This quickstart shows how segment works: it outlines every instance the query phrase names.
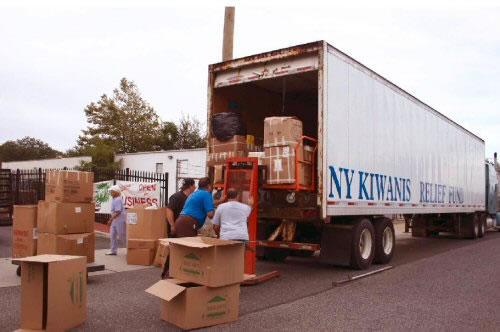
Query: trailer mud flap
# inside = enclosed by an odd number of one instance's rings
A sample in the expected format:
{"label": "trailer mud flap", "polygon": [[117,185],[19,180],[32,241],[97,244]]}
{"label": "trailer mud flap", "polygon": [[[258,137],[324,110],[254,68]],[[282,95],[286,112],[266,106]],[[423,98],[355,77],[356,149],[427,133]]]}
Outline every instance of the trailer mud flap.
{"label": "trailer mud flap", "polygon": [[351,262],[352,225],[326,225],[322,231],[321,246],[319,259],[321,263],[338,265],[349,266]]}

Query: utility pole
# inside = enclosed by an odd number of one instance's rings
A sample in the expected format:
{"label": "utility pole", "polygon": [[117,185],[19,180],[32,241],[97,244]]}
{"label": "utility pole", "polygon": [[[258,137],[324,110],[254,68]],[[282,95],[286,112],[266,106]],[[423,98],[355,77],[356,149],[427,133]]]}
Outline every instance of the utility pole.
{"label": "utility pole", "polygon": [[233,47],[234,29],[235,11],[235,7],[225,7],[224,27],[223,34],[223,41],[222,60],[224,61],[233,60]]}

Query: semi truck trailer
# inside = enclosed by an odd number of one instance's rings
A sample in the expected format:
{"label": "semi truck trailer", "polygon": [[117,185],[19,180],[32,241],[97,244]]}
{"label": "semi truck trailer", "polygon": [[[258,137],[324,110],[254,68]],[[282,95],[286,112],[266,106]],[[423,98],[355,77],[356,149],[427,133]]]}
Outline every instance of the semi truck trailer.
{"label": "semi truck trailer", "polygon": [[[222,112],[237,112],[249,131],[256,136],[263,135],[265,117],[292,116],[302,120],[304,135],[315,140],[314,186],[306,188],[273,188],[260,181],[258,191],[258,222],[257,239],[265,257],[280,260],[291,254],[309,255],[320,249],[319,260],[329,264],[348,265],[358,269],[368,268],[372,263],[389,263],[395,251],[395,234],[392,219],[386,215],[404,215],[410,222],[413,236],[429,237],[444,232],[471,239],[484,236],[487,224],[486,219],[497,208],[491,206],[497,194],[496,176],[491,175],[493,166],[485,163],[485,145],[482,139],[382,76],[324,41],[318,41],[209,65],[208,98],[208,123],[215,114]],[[294,236],[277,244],[267,238],[285,221],[294,225]],[[489,206],[488,195],[495,195]],[[209,175],[214,173],[209,166]]]}

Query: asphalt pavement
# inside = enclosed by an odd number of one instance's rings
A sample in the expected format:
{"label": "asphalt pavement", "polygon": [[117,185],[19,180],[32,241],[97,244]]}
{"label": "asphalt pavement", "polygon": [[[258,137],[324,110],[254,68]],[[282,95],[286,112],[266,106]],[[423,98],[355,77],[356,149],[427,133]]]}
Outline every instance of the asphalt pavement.
{"label": "asphalt pavement", "polygon": [[[343,280],[350,276],[365,273],[344,268],[321,265],[314,259],[291,257],[283,263],[258,261],[258,274],[276,269],[281,273],[280,277],[260,285],[241,288],[240,319],[235,323],[216,327],[212,330],[321,330],[360,329],[393,330],[411,329],[418,330],[477,330],[500,330],[500,319],[496,313],[496,308],[500,307],[500,291],[495,288],[500,270],[500,232],[488,232],[485,238],[477,240],[463,240],[448,238],[433,239],[413,238],[408,234],[397,234],[397,250],[391,263],[393,269],[353,282],[341,287],[333,287],[331,282]],[[88,310],[86,323],[74,330],[79,331],[108,330],[113,331],[152,331],[179,330],[160,319],[160,300],[143,291],[159,279],[159,268],[147,268],[142,270],[90,276],[88,287]],[[0,288],[0,331],[10,331],[19,327],[19,287]],[[380,265],[374,265],[372,269],[379,269]]]}

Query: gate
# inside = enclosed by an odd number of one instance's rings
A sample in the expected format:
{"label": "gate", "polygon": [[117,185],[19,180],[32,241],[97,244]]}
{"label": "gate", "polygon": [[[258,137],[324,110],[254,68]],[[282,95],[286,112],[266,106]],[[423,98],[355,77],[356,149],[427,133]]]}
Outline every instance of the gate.
{"label": "gate", "polygon": [[12,194],[12,189],[10,175],[10,169],[0,169],[0,225],[10,225],[12,222],[13,203]]}

